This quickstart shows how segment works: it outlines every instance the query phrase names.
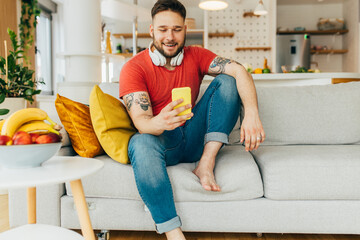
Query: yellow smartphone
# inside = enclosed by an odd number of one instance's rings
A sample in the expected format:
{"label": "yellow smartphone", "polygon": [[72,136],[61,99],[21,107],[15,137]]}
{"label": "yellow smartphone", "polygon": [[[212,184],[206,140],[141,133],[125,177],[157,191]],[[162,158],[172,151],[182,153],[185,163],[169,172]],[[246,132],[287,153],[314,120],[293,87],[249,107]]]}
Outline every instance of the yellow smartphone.
{"label": "yellow smartphone", "polygon": [[[184,106],[188,104],[191,104],[191,88],[189,87],[184,87],[180,88],[176,88],[172,89],[172,101],[175,101],[182,98],[185,100],[183,102],[175,107],[173,108],[175,109],[179,107]],[[178,116],[185,115],[191,113],[191,108],[190,108],[178,114]],[[188,120],[192,117],[190,117],[186,119]]]}

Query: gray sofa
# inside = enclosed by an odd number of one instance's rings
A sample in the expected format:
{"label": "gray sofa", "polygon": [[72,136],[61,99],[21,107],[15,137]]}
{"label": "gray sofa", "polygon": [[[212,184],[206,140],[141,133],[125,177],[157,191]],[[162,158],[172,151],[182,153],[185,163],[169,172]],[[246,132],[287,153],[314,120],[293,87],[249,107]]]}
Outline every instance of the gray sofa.
{"label": "gray sofa", "polygon": [[[215,169],[216,180],[222,189],[221,193],[204,191],[197,178],[192,172],[197,163],[181,164],[167,168],[172,182],[177,209],[182,221],[184,231],[277,233],[309,233],[360,234],[360,82],[332,85],[288,87],[257,87],[260,114],[267,137],[263,145],[257,151],[247,152],[239,142],[239,132],[241,115],[230,137],[231,144],[223,148],[218,156]],[[121,230],[155,230],[154,224],[137,191],[131,166],[115,162],[106,155],[96,157],[106,164],[98,173],[82,179],[91,219],[94,229]],[[71,191],[68,185],[63,184],[38,188],[38,222],[52,224],[74,229],[80,229]],[[10,225],[14,227],[26,223],[26,190],[10,190],[9,194],[10,206]],[[117,97],[118,92],[117,85],[108,83],[100,85],[104,91]],[[60,154],[74,154],[70,146],[63,146]],[[201,92],[207,87],[204,83]]]}

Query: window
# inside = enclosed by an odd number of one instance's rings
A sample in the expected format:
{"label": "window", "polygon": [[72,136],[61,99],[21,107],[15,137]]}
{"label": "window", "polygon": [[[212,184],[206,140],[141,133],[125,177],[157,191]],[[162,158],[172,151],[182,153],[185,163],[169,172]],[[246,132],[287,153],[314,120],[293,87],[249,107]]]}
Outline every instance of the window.
{"label": "window", "polygon": [[[41,14],[38,18],[38,24],[36,30],[35,58],[36,69],[35,74],[37,79],[44,81],[45,84],[40,84],[36,87],[41,90],[42,95],[54,95],[53,72],[52,37],[52,15],[56,10],[56,5],[50,1],[44,1],[40,1],[39,6],[41,10]],[[41,4],[43,2],[46,4]]]}

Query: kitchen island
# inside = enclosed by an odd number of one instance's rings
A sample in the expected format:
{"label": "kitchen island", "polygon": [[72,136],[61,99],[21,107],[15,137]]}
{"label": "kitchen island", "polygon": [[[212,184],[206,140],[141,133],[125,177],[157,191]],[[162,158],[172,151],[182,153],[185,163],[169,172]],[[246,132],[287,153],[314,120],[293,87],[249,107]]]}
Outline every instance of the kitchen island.
{"label": "kitchen island", "polygon": [[[280,73],[258,74],[252,74],[254,81],[256,86],[293,86],[314,85],[322,85],[331,84],[333,79],[356,79],[360,81],[360,73],[338,72],[325,72],[323,73]],[[214,78],[210,76],[205,76],[203,81],[210,81]]]}

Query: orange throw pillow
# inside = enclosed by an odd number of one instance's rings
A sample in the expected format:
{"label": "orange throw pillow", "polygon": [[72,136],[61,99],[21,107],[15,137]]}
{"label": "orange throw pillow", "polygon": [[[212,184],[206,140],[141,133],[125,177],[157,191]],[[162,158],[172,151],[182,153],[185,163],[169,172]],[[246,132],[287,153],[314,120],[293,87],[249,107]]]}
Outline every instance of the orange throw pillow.
{"label": "orange throw pillow", "polygon": [[104,152],[98,140],[93,128],[91,120],[89,107],[87,105],[77,102],[71,100],[58,94],[55,102],[55,106],[58,113],[60,119],[65,129],[69,135],[72,145],[77,154],[82,157],[87,157],[91,158],[95,156],[103,154]]}

